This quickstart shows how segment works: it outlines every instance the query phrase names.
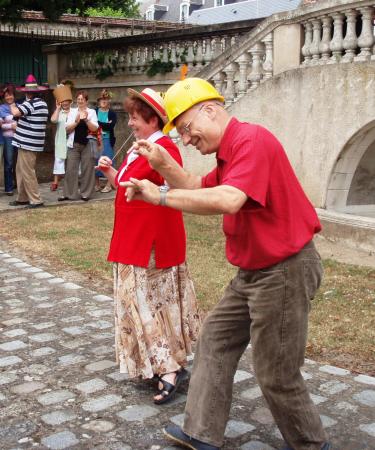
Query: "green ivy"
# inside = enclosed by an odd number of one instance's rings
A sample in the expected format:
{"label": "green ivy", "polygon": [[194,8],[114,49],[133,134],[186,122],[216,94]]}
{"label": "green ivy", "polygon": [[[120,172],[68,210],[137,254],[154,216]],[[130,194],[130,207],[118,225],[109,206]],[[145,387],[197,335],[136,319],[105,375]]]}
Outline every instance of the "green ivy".
{"label": "green ivy", "polygon": [[164,62],[160,60],[162,59],[154,59],[150,62],[150,66],[147,68],[146,73],[149,77],[152,77],[159,73],[162,74],[169,73],[167,72],[172,72],[174,68],[174,65],[172,61]]}
{"label": "green ivy", "polygon": [[95,78],[101,81],[102,81],[108,77],[115,75],[110,66],[104,66],[106,67],[102,67],[96,74]]}
{"label": "green ivy", "polygon": [[94,63],[98,65],[103,65],[105,61],[105,54],[103,52],[99,52],[95,54],[94,59]]}

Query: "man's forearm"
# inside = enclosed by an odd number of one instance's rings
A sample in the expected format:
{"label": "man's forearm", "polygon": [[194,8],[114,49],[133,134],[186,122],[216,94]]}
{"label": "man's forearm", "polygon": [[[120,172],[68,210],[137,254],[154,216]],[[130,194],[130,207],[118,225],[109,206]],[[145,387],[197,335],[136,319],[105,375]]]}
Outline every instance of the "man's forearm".
{"label": "man's forearm", "polygon": [[166,202],[166,206],[186,212],[203,215],[228,214],[235,214],[243,205],[248,197],[242,192],[229,186],[217,186],[219,187],[195,190],[181,189],[172,189],[167,193]]}
{"label": "man's forearm", "polygon": [[164,163],[158,170],[160,174],[166,181],[168,185],[174,188],[185,189],[197,189],[201,188],[201,177],[187,172],[168,154],[168,155]]}

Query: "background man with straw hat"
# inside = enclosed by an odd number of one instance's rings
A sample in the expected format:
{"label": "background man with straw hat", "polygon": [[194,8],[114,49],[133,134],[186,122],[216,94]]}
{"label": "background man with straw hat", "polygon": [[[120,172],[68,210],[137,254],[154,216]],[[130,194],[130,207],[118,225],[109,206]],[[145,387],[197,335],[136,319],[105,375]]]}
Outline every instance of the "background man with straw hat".
{"label": "background man with straw hat", "polygon": [[16,169],[16,174],[18,194],[17,200],[9,203],[12,206],[26,205],[29,209],[44,206],[40,193],[35,170],[37,153],[44,150],[45,137],[45,133],[48,116],[48,110],[46,102],[39,97],[39,93],[48,89],[47,87],[39,86],[34,76],[30,74],[26,79],[25,85],[16,89],[26,94],[26,99],[21,105],[10,105],[11,111],[14,117],[19,117],[18,123],[13,138],[12,145],[18,148],[18,157]]}

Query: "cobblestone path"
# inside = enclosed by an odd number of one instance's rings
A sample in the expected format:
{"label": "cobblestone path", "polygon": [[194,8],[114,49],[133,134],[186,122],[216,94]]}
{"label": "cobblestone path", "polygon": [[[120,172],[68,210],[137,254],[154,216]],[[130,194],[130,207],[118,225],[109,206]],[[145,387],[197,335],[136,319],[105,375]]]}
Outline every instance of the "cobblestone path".
{"label": "cobblestone path", "polygon": [[[112,308],[112,299],[32,266],[0,250],[0,450],[35,448],[40,449],[173,450],[163,438],[161,429],[169,421],[181,424],[187,385],[182,386],[180,393],[172,403],[158,407],[152,403],[153,386],[129,381],[119,372],[114,359]],[[375,450],[375,378],[362,375],[353,375],[349,371],[330,366],[322,366],[307,359],[303,372],[314,401],[318,406],[325,427],[336,450]],[[266,450],[279,449],[283,444],[281,437],[263,400],[252,371],[250,348],[242,359],[235,377],[234,401],[226,433],[225,450]]]}

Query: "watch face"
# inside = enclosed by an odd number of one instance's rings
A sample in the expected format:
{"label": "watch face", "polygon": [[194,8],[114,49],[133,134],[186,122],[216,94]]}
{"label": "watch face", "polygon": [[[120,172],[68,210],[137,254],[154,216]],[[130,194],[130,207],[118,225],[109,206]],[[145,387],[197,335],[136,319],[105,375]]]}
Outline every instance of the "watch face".
{"label": "watch face", "polygon": [[169,186],[165,185],[163,185],[159,187],[159,191],[161,192],[165,192],[165,193],[169,191],[170,187],[169,189]]}

